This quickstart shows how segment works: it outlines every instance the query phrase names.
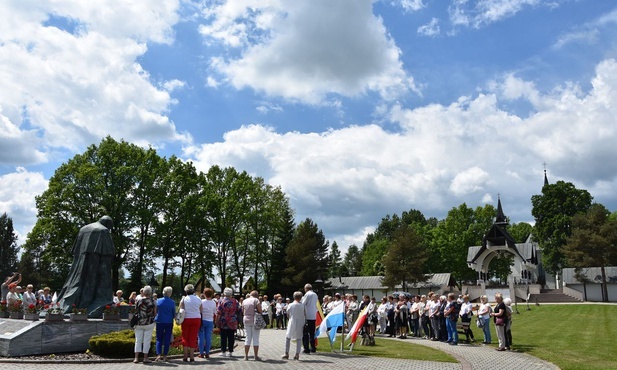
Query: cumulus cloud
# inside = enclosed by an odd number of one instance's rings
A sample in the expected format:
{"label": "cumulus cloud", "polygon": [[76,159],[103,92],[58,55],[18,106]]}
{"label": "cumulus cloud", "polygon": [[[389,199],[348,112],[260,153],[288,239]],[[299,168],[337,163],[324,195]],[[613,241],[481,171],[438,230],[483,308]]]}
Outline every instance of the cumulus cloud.
{"label": "cumulus cloud", "polygon": [[381,19],[373,14],[371,0],[350,0],[334,2],[327,0],[285,2],[277,1],[243,1],[232,0],[218,3],[204,9],[205,23],[199,30],[211,42],[216,42],[237,49],[240,56],[227,58],[217,57],[211,60],[211,70],[237,89],[250,88],[266,95],[311,104],[320,104],[331,94],[353,97],[375,91],[383,98],[389,100],[413,91],[420,93],[412,78],[404,70],[400,57],[401,52],[387,32]]}
{"label": "cumulus cloud", "polygon": [[18,167],[15,172],[0,176],[0,209],[13,219],[14,226],[19,228],[15,230],[18,237],[18,243],[23,243],[27,234],[35,224],[37,211],[35,201],[35,196],[39,195],[47,189],[47,182],[42,173],[36,172],[30,172],[22,167]]}
{"label": "cumulus cloud", "polygon": [[[400,127],[400,132],[389,132],[376,125],[353,126],[319,133],[277,133],[272,128],[260,125],[249,125],[228,133],[222,142],[192,147],[186,154],[204,172],[213,164],[228,165],[263,177],[272,184],[280,185],[290,197],[295,208],[302,210],[296,219],[313,218],[333,240],[348,238],[349,230],[357,230],[377,224],[384,215],[416,208],[428,216],[444,217],[447,210],[464,202],[471,206],[493,202],[500,193],[507,215],[516,222],[530,220],[530,196],[539,193],[542,185],[542,162],[549,163],[551,181],[563,179],[589,191],[607,205],[617,206],[617,197],[609,190],[617,185],[617,150],[614,145],[617,135],[614,119],[617,115],[617,61],[608,59],[598,65],[590,92],[582,93],[576,84],[565,84],[544,95],[536,91],[531,83],[508,75],[496,82],[496,91],[481,93],[474,97],[463,97],[448,105],[434,104],[413,109],[398,105],[389,110],[389,120]],[[521,117],[500,108],[500,102],[512,98],[536,100],[537,111],[527,117]]]}
{"label": "cumulus cloud", "polygon": [[[144,0],[128,2],[115,1],[103,3],[67,1],[30,3],[8,2],[0,3],[0,81],[1,110],[0,125],[9,129],[6,134],[0,134],[0,153],[12,152],[12,163],[26,164],[44,161],[50,154],[47,148],[64,148],[70,151],[77,151],[109,134],[143,145],[170,140],[187,141],[187,137],[178,133],[166,113],[173,101],[169,93],[170,89],[179,87],[178,81],[162,82],[163,90],[157,87],[137,61],[147,50],[147,43],[170,43],[173,38],[172,27],[178,20],[175,10],[178,6],[178,0],[158,1],[154,3]],[[11,150],[12,145],[25,141],[24,150]]]}

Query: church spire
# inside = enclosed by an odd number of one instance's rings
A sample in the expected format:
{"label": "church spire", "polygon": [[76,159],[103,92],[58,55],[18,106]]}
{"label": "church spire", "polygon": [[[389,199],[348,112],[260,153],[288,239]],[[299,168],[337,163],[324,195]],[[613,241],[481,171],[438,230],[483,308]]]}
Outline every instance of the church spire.
{"label": "church spire", "polygon": [[500,197],[498,194],[498,203],[496,215],[495,224],[506,225],[507,223],[507,221],[503,211],[501,203]]}
{"label": "church spire", "polygon": [[546,163],[543,163],[544,167],[544,185],[549,185],[548,178],[547,179]]}

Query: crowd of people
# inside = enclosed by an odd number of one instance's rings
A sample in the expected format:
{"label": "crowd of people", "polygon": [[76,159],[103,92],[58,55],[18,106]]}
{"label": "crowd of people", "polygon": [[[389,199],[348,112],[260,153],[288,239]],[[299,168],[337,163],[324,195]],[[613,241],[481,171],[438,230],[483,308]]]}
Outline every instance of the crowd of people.
{"label": "crowd of people", "polygon": [[358,296],[349,293],[343,297],[338,292],[333,296],[324,295],[322,303],[323,310],[326,315],[340,304],[344,304],[347,321],[346,327],[350,328],[362,310],[367,307],[366,329],[363,333],[371,339],[377,331],[388,337],[396,337],[402,339],[413,337],[436,341],[440,341],[455,345],[459,344],[459,330],[468,343],[475,342],[475,337],[472,328],[475,324],[483,333],[483,344],[492,344],[491,331],[492,320],[498,337],[498,351],[509,350],[512,342],[511,329],[511,302],[509,298],[504,299],[500,292],[495,295],[496,307],[490,305],[486,296],[480,297],[480,304],[473,305],[470,301],[468,295],[456,295],[452,293],[441,295],[430,292],[425,295],[390,295],[381,299],[381,303],[377,305],[374,297],[364,296],[362,303],[358,304]]}
{"label": "crowd of people", "polygon": [[3,304],[12,307],[19,306],[24,309],[32,305],[42,307],[50,305],[52,302],[52,296],[50,293],[51,289],[48,287],[35,291],[33,284],[28,284],[25,289],[19,285],[22,280],[22,275],[16,272],[6,278],[2,284],[1,289]]}
{"label": "crowd of people", "polygon": [[[143,363],[151,362],[148,356],[153,332],[156,328],[156,361],[166,361],[173,334],[173,324],[179,310],[183,311],[182,331],[183,361],[195,361],[195,350],[199,358],[210,358],[213,330],[219,330],[221,339],[221,356],[232,357],[239,330],[244,334],[244,359],[248,360],[251,346],[253,358],[259,362],[259,347],[260,327],[256,326],[256,316],[260,316],[266,327],[285,331],[286,340],[283,358],[289,360],[291,341],[296,340],[294,359],[298,359],[302,350],[306,355],[315,352],[315,325],[319,307],[317,295],[310,284],[305,284],[304,293],[298,291],[293,293],[293,300],[276,293],[272,299],[255,291],[237,299],[230,288],[223,289],[222,296],[208,287],[198,294],[192,284],[184,286],[184,295],[177,306],[172,297],[173,289],[168,286],[163,289],[161,298],[157,297],[150,286],[143,287],[139,293],[133,291],[126,300],[122,290],[117,290],[112,302],[117,305],[134,305],[138,320],[135,326],[135,364],[143,353]],[[364,311],[366,318],[361,332],[370,344],[376,334],[403,339],[410,337],[446,342],[452,345],[459,344],[459,328],[468,343],[476,341],[472,326],[477,326],[483,333],[483,345],[492,343],[492,325],[499,341],[497,351],[509,350],[512,342],[511,325],[511,301],[498,292],[495,296],[496,307],[490,306],[487,295],[480,297],[480,303],[474,306],[467,295],[440,295],[430,292],[425,295],[391,295],[382,298],[379,305],[374,297],[363,295],[361,302],[355,294],[324,296],[321,305],[324,317],[339,305],[343,305],[347,320],[341,330],[348,331]],[[21,275],[15,272],[2,283],[2,294],[8,305],[22,304],[24,308],[31,304],[48,305],[53,302],[49,286],[35,292],[33,285],[27,285],[25,291],[20,287]]]}

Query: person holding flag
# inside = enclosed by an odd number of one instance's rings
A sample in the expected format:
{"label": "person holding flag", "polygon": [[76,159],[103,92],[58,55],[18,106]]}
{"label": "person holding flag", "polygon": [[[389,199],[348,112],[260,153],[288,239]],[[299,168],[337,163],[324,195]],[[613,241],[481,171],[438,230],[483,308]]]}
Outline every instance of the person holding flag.
{"label": "person holding flag", "polygon": [[317,330],[315,335],[318,337],[323,335],[327,333],[330,341],[331,346],[335,339],[336,334],[339,327],[343,327],[345,320],[345,304],[339,304],[333,308],[323,320]]}
{"label": "person holding flag", "polygon": [[306,324],[304,327],[304,331],[302,340],[305,354],[316,353],[315,336],[315,325],[317,313],[317,307],[318,299],[317,295],[313,290],[311,284],[307,283],[304,287],[305,293],[300,302],[304,305],[306,317]]}

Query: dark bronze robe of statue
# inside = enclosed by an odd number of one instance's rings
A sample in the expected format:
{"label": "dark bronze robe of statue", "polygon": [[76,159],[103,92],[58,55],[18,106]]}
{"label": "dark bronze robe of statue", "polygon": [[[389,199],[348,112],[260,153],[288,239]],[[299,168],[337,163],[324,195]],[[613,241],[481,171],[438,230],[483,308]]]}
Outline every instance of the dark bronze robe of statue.
{"label": "dark bronze robe of statue", "polygon": [[115,251],[110,231],[113,227],[113,220],[108,216],[104,216],[98,221],[87,225],[81,228],[78,234],[72,250],[74,259],[67,279],[58,297],[58,301],[64,313],[70,312],[74,305],[78,308],[87,308],[88,314],[100,313],[102,307],[112,302],[113,296],[111,270]]}

